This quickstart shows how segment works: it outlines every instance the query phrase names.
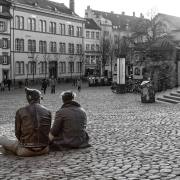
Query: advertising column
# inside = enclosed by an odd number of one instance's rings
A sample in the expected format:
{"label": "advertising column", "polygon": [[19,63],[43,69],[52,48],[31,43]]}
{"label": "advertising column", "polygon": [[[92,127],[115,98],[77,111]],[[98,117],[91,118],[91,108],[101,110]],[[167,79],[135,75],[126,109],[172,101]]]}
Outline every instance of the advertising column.
{"label": "advertising column", "polygon": [[118,58],[117,61],[117,86],[118,84],[117,92],[122,93],[126,92],[125,91],[125,58]]}

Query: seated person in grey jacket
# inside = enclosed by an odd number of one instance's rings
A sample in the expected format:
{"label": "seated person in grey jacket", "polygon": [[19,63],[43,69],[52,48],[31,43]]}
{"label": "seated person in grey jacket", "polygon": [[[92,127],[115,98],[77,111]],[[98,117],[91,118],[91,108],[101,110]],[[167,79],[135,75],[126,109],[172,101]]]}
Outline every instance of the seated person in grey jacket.
{"label": "seated person in grey jacket", "polygon": [[2,150],[3,148],[5,152],[10,152],[16,154],[14,155],[23,156],[33,156],[45,154],[49,152],[49,137],[48,137],[51,126],[51,112],[46,108],[40,104],[41,94],[40,90],[25,88],[26,96],[29,105],[26,106],[21,108],[16,112],[15,123],[15,133],[17,140],[10,140],[6,137],[4,136],[0,137],[0,145],[2,145]]}
{"label": "seated person in grey jacket", "polygon": [[62,107],[57,111],[55,116],[55,120],[49,135],[50,141],[52,142],[51,145],[52,149],[60,150],[60,149],[64,147],[69,148],[82,148],[89,147],[89,137],[86,131],[87,117],[85,111],[80,105],[78,102],[74,101],[75,93],[71,91],[66,91],[61,94],[63,103]]}

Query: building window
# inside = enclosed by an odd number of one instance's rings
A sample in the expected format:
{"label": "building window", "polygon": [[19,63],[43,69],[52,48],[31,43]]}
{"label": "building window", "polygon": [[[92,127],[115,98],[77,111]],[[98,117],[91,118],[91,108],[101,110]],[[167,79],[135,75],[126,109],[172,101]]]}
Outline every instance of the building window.
{"label": "building window", "polygon": [[24,40],[22,39],[16,39],[15,42],[15,50],[21,52],[25,51],[24,50]]}
{"label": "building window", "polygon": [[70,54],[74,54],[74,44],[70,43],[69,44],[69,49],[68,47],[69,53]]}
{"label": "building window", "polygon": [[77,27],[77,37],[82,37],[82,27]]}
{"label": "building window", "polygon": [[16,28],[19,29],[24,29],[24,17],[20,16],[16,16]]}
{"label": "building window", "polygon": [[49,32],[53,34],[56,34],[56,23],[54,22],[50,22]]}
{"label": "building window", "polygon": [[2,13],[2,5],[0,5],[0,13]]}
{"label": "building window", "polygon": [[96,64],[96,60],[95,56],[91,56],[91,64]]}
{"label": "building window", "polygon": [[22,61],[17,61],[15,65],[16,69],[16,74],[19,75],[23,75],[24,73],[24,62]]}
{"label": "building window", "polygon": [[47,45],[46,41],[39,41],[39,52],[42,53],[46,53],[47,51]]}
{"label": "building window", "polygon": [[81,54],[82,52],[82,45],[81,44],[77,44],[77,54]]}
{"label": "building window", "polygon": [[66,62],[59,62],[59,73],[61,74],[65,74],[66,72]]}
{"label": "building window", "polygon": [[33,18],[28,18],[28,30],[35,31],[36,31],[36,20]]}
{"label": "building window", "polygon": [[8,39],[4,38],[2,40],[2,47],[3,49],[7,49],[8,47]]}
{"label": "building window", "polygon": [[40,62],[39,66],[40,64],[39,73],[42,74],[46,74],[47,72],[47,62]]}
{"label": "building window", "polygon": [[6,23],[4,21],[0,21],[0,32],[2,32],[6,31]]}
{"label": "building window", "polygon": [[76,72],[78,73],[82,72],[82,62],[77,62],[76,65]]}
{"label": "building window", "polygon": [[66,52],[66,44],[64,43],[59,43],[59,52],[63,54],[67,53]]}
{"label": "building window", "polygon": [[39,31],[42,32],[47,32],[46,23],[46,21],[44,20],[40,20],[39,23]]}
{"label": "building window", "polygon": [[3,65],[7,65],[8,63],[8,56],[6,55],[1,56],[3,57],[2,65],[3,63]]}
{"label": "building window", "polygon": [[50,52],[57,52],[57,49],[56,42],[50,42]]}
{"label": "building window", "polygon": [[30,61],[32,62],[28,62],[28,74],[30,74],[35,75],[36,73],[36,62],[34,61]]}
{"label": "building window", "polygon": [[95,33],[93,32],[91,32],[91,39],[94,39],[95,37]]}
{"label": "building window", "polygon": [[68,66],[69,64],[68,69],[68,71],[69,73],[73,73],[74,71],[74,62],[69,62]]}
{"label": "building window", "polygon": [[90,49],[90,45],[88,44],[86,44],[86,50],[89,51]]}
{"label": "building window", "polygon": [[95,51],[95,45],[93,44],[91,44],[91,51]]}
{"label": "building window", "polygon": [[100,45],[96,44],[96,51],[100,51]]}
{"label": "building window", "polygon": [[100,37],[100,33],[98,32],[96,32],[96,39],[99,39]]}
{"label": "building window", "polygon": [[61,35],[65,35],[66,34],[65,31],[66,33],[65,24],[60,23],[59,30]]}
{"label": "building window", "polygon": [[69,24],[69,29],[68,30],[69,36],[74,36],[74,26],[70,25]]}
{"label": "building window", "polygon": [[86,38],[90,38],[90,32],[88,31],[86,31]]}
{"label": "building window", "polygon": [[90,64],[90,56],[86,56],[86,63],[89,64]]}
{"label": "building window", "polygon": [[31,52],[36,52],[36,41],[34,40],[28,40],[28,51]]}

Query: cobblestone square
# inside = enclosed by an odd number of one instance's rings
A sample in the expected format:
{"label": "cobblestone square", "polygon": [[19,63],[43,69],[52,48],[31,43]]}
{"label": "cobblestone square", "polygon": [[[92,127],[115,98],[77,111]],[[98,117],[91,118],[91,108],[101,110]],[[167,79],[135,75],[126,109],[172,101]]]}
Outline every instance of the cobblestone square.
{"label": "cobblestone square", "polygon": [[[12,155],[5,156],[0,153],[0,179],[21,179],[25,180],[29,179],[37,179],[90,180],[115,180],[162,179],[162,180],[171,179],[180,180],[180,105],[176,105],[157,102],[153,104],[141,104],[139,94],[115,94],[111,92],[110,87],[93,87],[89,88],[85,84],[79,94],[76,89],[77,100],[87,112],[88,118],[87,130],[91,138],[90,142],[92,147],[86,149],[52,152],[48,155],[44,156],[25,158],[12,156]],[[14,118],[16,110],[20,107],[26,104],[25,94],[23,89],[16,89],[12,91],[0,93],[0,135],[6,134],[10,138],[15,138],[14,133]],[[75,88],[70,85],[59,85],[55,95],[50,94],[49,88],[41,104],[46,106],[54,113],[62,104],[61,100],[59,96],[63,89],[71,89]]]}

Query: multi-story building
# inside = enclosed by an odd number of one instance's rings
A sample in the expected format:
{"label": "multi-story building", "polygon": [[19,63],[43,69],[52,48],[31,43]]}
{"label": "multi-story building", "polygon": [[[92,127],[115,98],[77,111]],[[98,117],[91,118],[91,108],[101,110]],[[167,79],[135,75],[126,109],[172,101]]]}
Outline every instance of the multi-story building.
{"label": "multi-story building", "polygon": [[74,0],[70,0],[70,8],[67,8],[64,4],[46,0],[28,0],[14,0],[12,2],[11,11],[12,17],[11,26],[11,61],[12,69],[11,79],[18,80],[31,79],[48,78],[53,76],[58,79],[65,78],[71,78],[75,76],[79,76],[83,74],[82,64],[83,39],[84,19],[78,16],[74,11]]}
{"label": "multi-story building", "polygon": [[101,55],[100,44],[101,44],[100,40],[101,34],[101,30],[100,28],[93,19],[88,19],[87,17],[85,24],[85,32],[84,37],[85,37],[84,41],[85,51],[85,76],[94,75],[100,75],[101,71]]}
{"label": "multi-story building", "polygon": [[10,36],[11,38],[10,29],[10,23],[12,16],[11,18],[10,11],[10,5],[12,4],[4,0],[2,0],[0,3],[0,84],[4,79],[8,79],[11,77],[11,73],[10,56]]}
{"label": "multi-story building", "polygon": [[[88,18],[92,18],[100,27],[102,31],[101,32],[101,39],[109,39],[110,44],[111,48],[110,50],[111,52],[109,56],[106,61],[105,70],[107,75],[110,76],[110,75],[113,70],[112,66],[114,67],[116,60],[120,54],[122,54],[125,52],[120,52],[120,41],[125,37],[131,37],[131,36],[133,32],[133,28],[136,23],[140,18],[144,18],[142,14],[141,13],[140,17],[136,17],[134,11],[132,16],[125,15],[125,12],[122,12],[122,14],[116,14],[113,12],[106,12],[94,10],[90,8],[90,6],[89,5],[85,11],[85,17]],[[126,72],[129,73],[129,66],[127,65],[126,67],[127,68]],[[126,65],[127,63],[128,64],[128,58],[126,55]],[[103,46],[103,44],[100,45]]]}

